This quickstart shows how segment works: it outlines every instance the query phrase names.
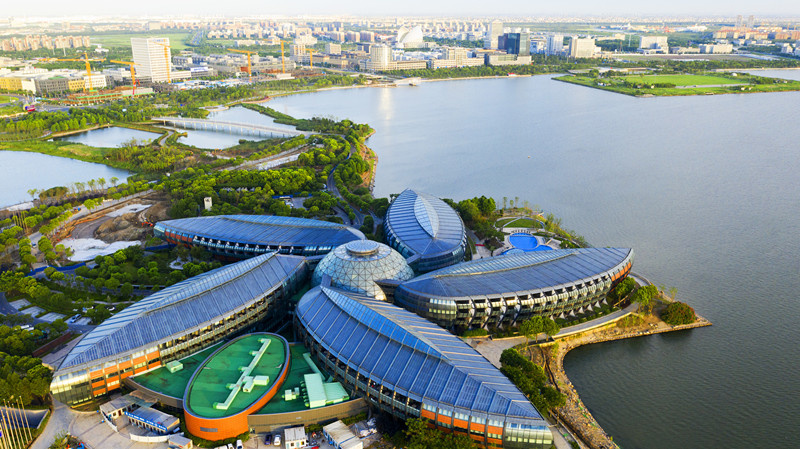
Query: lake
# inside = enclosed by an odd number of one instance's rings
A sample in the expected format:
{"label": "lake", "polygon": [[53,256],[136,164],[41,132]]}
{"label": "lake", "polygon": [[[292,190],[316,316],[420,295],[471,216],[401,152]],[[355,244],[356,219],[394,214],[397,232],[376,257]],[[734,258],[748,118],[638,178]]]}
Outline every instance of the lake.
{"label": "lake", "polygon": [[367,141],[379,156],[375,194],[381,197],[411,187],[456,200],[481,195],[527,201],[563,218],[565,226],[577,230],[596,246],[627,246],[636,250],[635,270],[659,284],[678,287],[678,298],[688,302],[715,326],[681,333],[635,339],[580,348],[566,357],[566,371],[595,417],[623,448],[791,447],[800,439],[800,378],[797,374],[800,265],[800,129],[796,124],[800,92],[686,97],[636,98],[564,83],[545,77],[427,82],[418,87],[372,88],[327,91],[275,99],[266,105],[293,116],[331,115],[370,124],[378,132]]}
{"label": "lake", "polygon": [[146,143],[159,136],[159,134],[138,130],[121,127],[112,126],[83,132],[55,138],[53,140],[65,141],[79,143],[94,147],[113,148],[121,146],[132,139],[134,139],[141,143]]}
{"label": "lake", "polygon": [[117,177],[122,183],[129,176],[129,172],[99,164],[29,152],[0,151],[0,207],[3,207],[31,200],[31,196],[26,191],[30,189],[44,190],[57,186],[69,186],[75,182],[85,182],[91,179],[105,178],[107,182],[113,177]]}

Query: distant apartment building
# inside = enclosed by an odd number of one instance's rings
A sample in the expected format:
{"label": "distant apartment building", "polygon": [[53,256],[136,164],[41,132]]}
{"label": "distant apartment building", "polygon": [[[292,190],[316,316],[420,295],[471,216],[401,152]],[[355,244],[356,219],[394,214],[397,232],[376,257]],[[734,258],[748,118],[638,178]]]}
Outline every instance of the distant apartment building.
{"label": "distant apartment building", "polygon": [[171,78],[171,52],[169,46],[169,38],[131,38],[131,44],[133,59],[136,65],[137,77],[148,80],[155,83],[160,82],[168,82]]}
{"label": "distant apartment building", "polygon": [[468,52],[466,48],[458,47],[445,47],[442,58],[428,60],[428,68],[434,69],[443,68],[468,67],[484,65],[484,58],[468,57]]}
{"label": "distant apartment building", "polygon": [[486,38],[484,42],[484,49],[499,49],[498,45],[498,41],[499,37],[503,34],[503,22],[495,20],[491,22],[487,27]]}
{"label": "distant apartment building", "polygon": [[699,47],[700,53],[707,54],[727,54],[733,52],[733,44],[701,44]]}
{"label": "distant apartment building", "polygon": [[20,51],[37,50],[42,48],[49,49],[57,49],[82,48],[90,46],[90,40],[88,36],[59,36],[31,35],[20,37],[16,37],[0,40],[0,50],[5,51]]}
{"label": "distant apartment building", "polygon": [[490,66],[522,65],[531,64],[533,58],[529,55],[499,54],[486,54],[484,64]]}
{"label": "distant apartment building", "polygon": [[667,36],[641,36],[641,39],[639,48],[639,52],[644,53],[668,53],[668,40]]}
{"label": "distant apartment building", "polygon": [[545,54],[549,56],[558,56],[563,54],[564,50],[564,36],[560,34],[547,35],[546,48]]}
{"label": "distant apartment building", "polygon": [[570,41],[569,48],[569,56],[572,58],[593,58],[597,52],[597,48],[595,44],[595,39],[591,38],[580,38],[576,36],[573,36]]}
{"label": "distant apartment building", "polygon": [[331,43],[326,43],[325,46],[325,53],[329,54],[330,55],[341,55],[342,51],[342,47],[341,44]]}

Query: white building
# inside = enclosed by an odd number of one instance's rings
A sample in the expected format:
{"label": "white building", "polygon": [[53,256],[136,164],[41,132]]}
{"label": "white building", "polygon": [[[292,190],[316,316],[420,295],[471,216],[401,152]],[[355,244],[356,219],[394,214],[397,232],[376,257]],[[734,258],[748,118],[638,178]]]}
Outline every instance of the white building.
{"label": "white building", "polygon": [[639,50],[646,53],[668,53],[668,40],[667,36],[641,36]]}
{"label": "white building", "polygon": [[578,38],[577,36],[573,36],[570,41],[569,52],[569,56],[572,58],[593,58],[598,48],[595,45],[595,40],[592,38]]}
{"label": "white building", "polygon": [[546,49],[545,54],[549,56],[554,55],[561,55],[564,50],[563,40],[564,42],[564,36],[560,34],[554,34],[552,35],[548,35],[547,38]]}
{"label": "white building", "polygon": [[304,427],[300,426],[301,427],[287,428],[284,432],[284,447],[287,449],[297,449],[308,445],[308,439]]}
{"label": "white building", "polygon": [[700,53],[709,54],[723,54],[732,53],[733,49],[733,44],[702,44],[698,47],[700,48]]}
{"label": "white building", "polygon": [[499,21],[493,21],[488,25],[486,34],[486,38],[484,42],[484,49],[498,49],[498,39],[503,33],[503,22]]}
{"label": "white building", "polygon": [[136,65],[136,69],[137,77],[149,79],[153,82],[167,82],[170,80],[171,64],[171,52],[169,46],[169,38],[131,38],[131,43],[133,58]]}
{"label": "white building", "polygon": [[378,71],[389,70],[393,60],[391,47],[384,44],[380,44],[376,45],[371,45],[369,54],[370,56],[367,65],[367,70],[374,71]]}
{"label": "white building", "polygon": [[89,90],[94,89],[104,88],[107,86],[106,75],[104,74],[101,73],[97,74],[93,74],[90,76],[84,75],[83,77],[85,89]]}

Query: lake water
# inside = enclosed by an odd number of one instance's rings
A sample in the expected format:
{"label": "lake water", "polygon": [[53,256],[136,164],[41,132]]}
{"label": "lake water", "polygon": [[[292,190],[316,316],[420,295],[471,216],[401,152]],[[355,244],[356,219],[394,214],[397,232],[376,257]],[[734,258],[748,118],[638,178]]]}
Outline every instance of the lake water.
{"label": "lake water", "polygon": [[[678,287],[678,296],[715,324],[710,328],[591,346],[576,350],[566,358],[566,370],[597,420],[623,448],[761,448],[794,447],[800,439],[800,391],[798,329],[800,310],[800,129],[797,119],[800,92],[663,98],[635,98],[555,81],[546,77],[427,82],[418,87],[372,88],[320,92],[277,99],[267,105],[300,118],[322,113],[368,123],[378,131],[368,142],[379,156],[375,194],[382,197],[411,186],[440,196],[460,199],[485,194],[497,199],[518,197],[557,215],[597,246],[630,246],[636,250],[635,270],[659,284]],[[797,72],[776,71],[787,77]]]}
{"label": "lake water", "polygon": [[68,186],[75,182],[85,182],[91,179],[105,178],[107,182],[113,177],[118,177],[121,183],[128,177],[129,172],[93,163],[29,152],[0,151],[0,207],[32,200],[26,190],[33,189],[43,190],[57,186]]}
{"label": "lake water", "polygon": [[[222,132],[180,129],[179,132],[185,132],[188,136],[179,138],[179,142],[189,145],[204,149],[221,149],[230,147],[238,144],[240,139],[251,140],[260,140],[264,137],[252,136],[244,136],[237,134],[233,134]],[[252,110],[241,107],[234,107],[224,110],[210,113],[208,117],[211,120],[249,124],[257,124],[274,127],[281,129],[296,130],[293,126],[284,125],[275,123],[271,117],[264,115]]]}
{"label": "lake water", "polygon": [[134,139],[143,144],[147,143],[153,139],[159,137],[159,134],[138,130],[120,127],[107,127],[56,138],[54,140],[66,141],[85,144],[89,146],[107,148],[111,148],[118,147],[132,139]]}

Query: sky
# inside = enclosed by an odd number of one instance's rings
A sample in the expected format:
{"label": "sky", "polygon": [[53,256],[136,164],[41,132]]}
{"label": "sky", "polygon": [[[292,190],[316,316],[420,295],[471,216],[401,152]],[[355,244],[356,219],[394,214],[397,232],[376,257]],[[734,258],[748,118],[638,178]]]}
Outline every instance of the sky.
{"label": "sky", "polygon": [[79,0],[75,2],[60,0],[38,0],[34,2],[6,1],[0,11],[0,17],[63,16],[105,16],[110,15],[135,17],[196,14],[200,16],[283,15],[297,15],[308,14],[317,15],[348,14],[356,15],[445,16],[624,16],[628,17],[645,15],[670,16],[734,16],[738,14],[777,17],[800,17],[800,0],[763,0],[756,2],[749,0],[679,0],[648,2],[637,0],[555,0],[547,1],[525,0],[507,0],[497,3],[484,0],[308,0],[295,1],[257,0],[240,0],[224,3],[217,0],[139,0],[131,2],[114,2],[106,0]]}

